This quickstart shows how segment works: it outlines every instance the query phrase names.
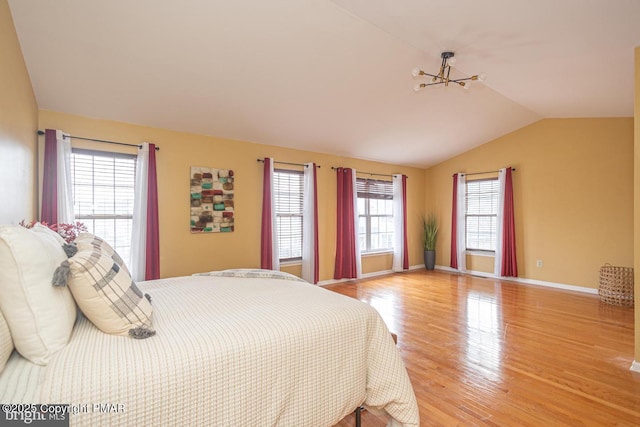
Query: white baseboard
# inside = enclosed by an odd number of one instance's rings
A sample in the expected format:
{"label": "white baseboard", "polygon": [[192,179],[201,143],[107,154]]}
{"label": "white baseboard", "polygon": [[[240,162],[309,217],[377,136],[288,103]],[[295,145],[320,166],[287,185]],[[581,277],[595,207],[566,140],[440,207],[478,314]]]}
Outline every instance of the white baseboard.
{"label": "white baseboard", "polygon": [[640,374],[640,362],[638,362],[634,360],[631,365],[630,370],[635,372],[639,372]]}
{"label": "white baseboard", "polygon": [[[598,289],[584,287],[573,285],[523,278],[511,278],[497,277],[490,273],[478,271],[468,270],[463,273],[461,273],[457,270],[447,266],[437,265],[436,264],[435,269],[453,273],[468,274],[489,279],[495,279],[506,280],[520,283],[529,284],[585,293],[594,294],[598,293]],[[361,279],[366,279],[385,275],[392,274],[393,270],[385,270],[381,271],[367,273],[362,275]],[[317,284],[320,286],[324,286],[356,280],[357,279],[331,279],[329,280],[321,281]],[[409,267],[409,271],[425,268],[423,264],[415,265]]]}
{"label": "white baseboard", "polygon": [[[478,271],[468,270],[463,273],[490,279],[497,279],[504,280],[547,287],[592,294],[597,294],[598,290],[594,288],[583,287],[579,286],[538,280],[532,279],[507,277],[509,278],[501,277],[497,277],[490,273]],[[435,265],[436,269],[450,272],[459,273],[458,270],[445,266]]]}
{"label": "white baseboard", "polygon": [[[318,286],[325,286],[340,283],[356,280],[362,279],[366,279],[380,276],[389,275],[395,272],[392,270],[384,270],[380,271],[372,272],[363,274],[359,279],[331,279],[318,282]],[[410,266],[408,270],[415,270],[420,269],[425,267],[421,264],[419,265]]]}

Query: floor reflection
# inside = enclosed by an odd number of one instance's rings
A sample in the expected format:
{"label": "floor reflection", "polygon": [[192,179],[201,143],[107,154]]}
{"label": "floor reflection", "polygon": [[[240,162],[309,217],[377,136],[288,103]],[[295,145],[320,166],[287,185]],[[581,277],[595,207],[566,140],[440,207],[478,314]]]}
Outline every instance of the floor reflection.
{"label": "floor reflection", "polygon": [[502,378],[501,368],[503,347],[503,334],[501,306],[495,295],[470,291],[466,297],[466,345],[464,359],[465,365],[471,369],[481,368],[489,379],[496,381]]}
{"label": "floor reflection", "polygon": [[384,321],[390,331],[397,334],[403,323],[402,320],[403,316],[402,315],[403,311],[397,294],[391,293],[387,293],[382,296],[372,296],[365,298],[361,298],[362,301],[367,303],[376,309]]}

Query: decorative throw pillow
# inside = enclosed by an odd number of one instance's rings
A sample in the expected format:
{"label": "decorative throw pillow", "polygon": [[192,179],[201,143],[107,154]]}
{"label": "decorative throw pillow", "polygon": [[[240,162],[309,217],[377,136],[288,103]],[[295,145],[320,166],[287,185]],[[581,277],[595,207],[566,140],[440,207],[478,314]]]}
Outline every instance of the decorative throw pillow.
{"label": "decorative throw pillow", "polygon": [[66,243],[64,239],[60,234],[39,222],[36,222],[31,229],[36,232],[51,236],[53,238],[62,246]]}
{"label": "decorative throw pillow", "polygon": [[10,356],[14,348],[13,342],[12,338],[10,334],[9,328],[3,315],[0,310],[0,373],[2,372],[5,366],[6,362]]}
{"label": "decorative throw pillow", "polygon": [[79,250],[88,250],[95,249],[110,255],[119,266],[124,269],[126,273],[130,275],[130,273],[124,261],[110,244],[100,237],[90,233],[80,233],[77,237],[74,242],[77,246]]}
{"label": "decorative throw pillow", "polygon": [[110,254],[102,251],[100,247],[92,246],[90,248],[80,249],[73,257],[69,258],[69,272],[67,284],[84,315],[97,327],[105,333],[119,335],[128,335],[134,338],[144,338],[154,335],[155,331],[150,329],[151,324],[152,308],[149,301],[132,280],[125,268],[119,262],[121,258],[114,253]]}
{"label": "decorative throw pillow", "polygon": [[53,271],[67,258],[62,247],[54,237],[46,233],[36,232],[17,225],[1,225],[0,230],[0,308],[6,320],[16,349],[24,357],[34,363],[41,365],[46,365],[54,353],[64,347],[68,341],[76,318],[76,307],[70,292],[65,288],[57,288],[52,286]]}

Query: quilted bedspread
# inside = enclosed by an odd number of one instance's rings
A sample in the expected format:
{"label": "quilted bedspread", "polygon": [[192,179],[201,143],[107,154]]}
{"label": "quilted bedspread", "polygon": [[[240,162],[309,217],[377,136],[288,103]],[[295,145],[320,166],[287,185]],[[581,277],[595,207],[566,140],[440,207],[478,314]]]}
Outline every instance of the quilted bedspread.
{"label": "quilted bedspread", "polygon": [[[403,363],[386,326],[376,311],[364,303],[305,283],[267,278],[191,276],[138,283],[139,287],[152,296],[154,337],[142,340],[104,334],[80,315],[69,343],[46,367],[29,367],[15,353],[0,378],[1,387],[27,387],[28,391],[3,390],[5,398],[15,401],[36,398],[39,403],[70,403],[72,426],[180,426],[333,426],[361,404],[389,414],[389,425],[418,426],[419,418],[415,396]],[[28,378],[20,379],[21,372],[28,372]]]}

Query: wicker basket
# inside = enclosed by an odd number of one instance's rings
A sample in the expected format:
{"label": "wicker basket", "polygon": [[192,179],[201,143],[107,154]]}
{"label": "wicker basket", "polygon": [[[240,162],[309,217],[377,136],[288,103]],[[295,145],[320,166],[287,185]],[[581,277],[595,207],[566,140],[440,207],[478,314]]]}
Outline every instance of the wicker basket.
{"label": "wicker basket", "polygon": [[619,306],[634,307],[634,268],[605,265],[600,268],[600,280],[598,292],[601,301],[610,304]]}

